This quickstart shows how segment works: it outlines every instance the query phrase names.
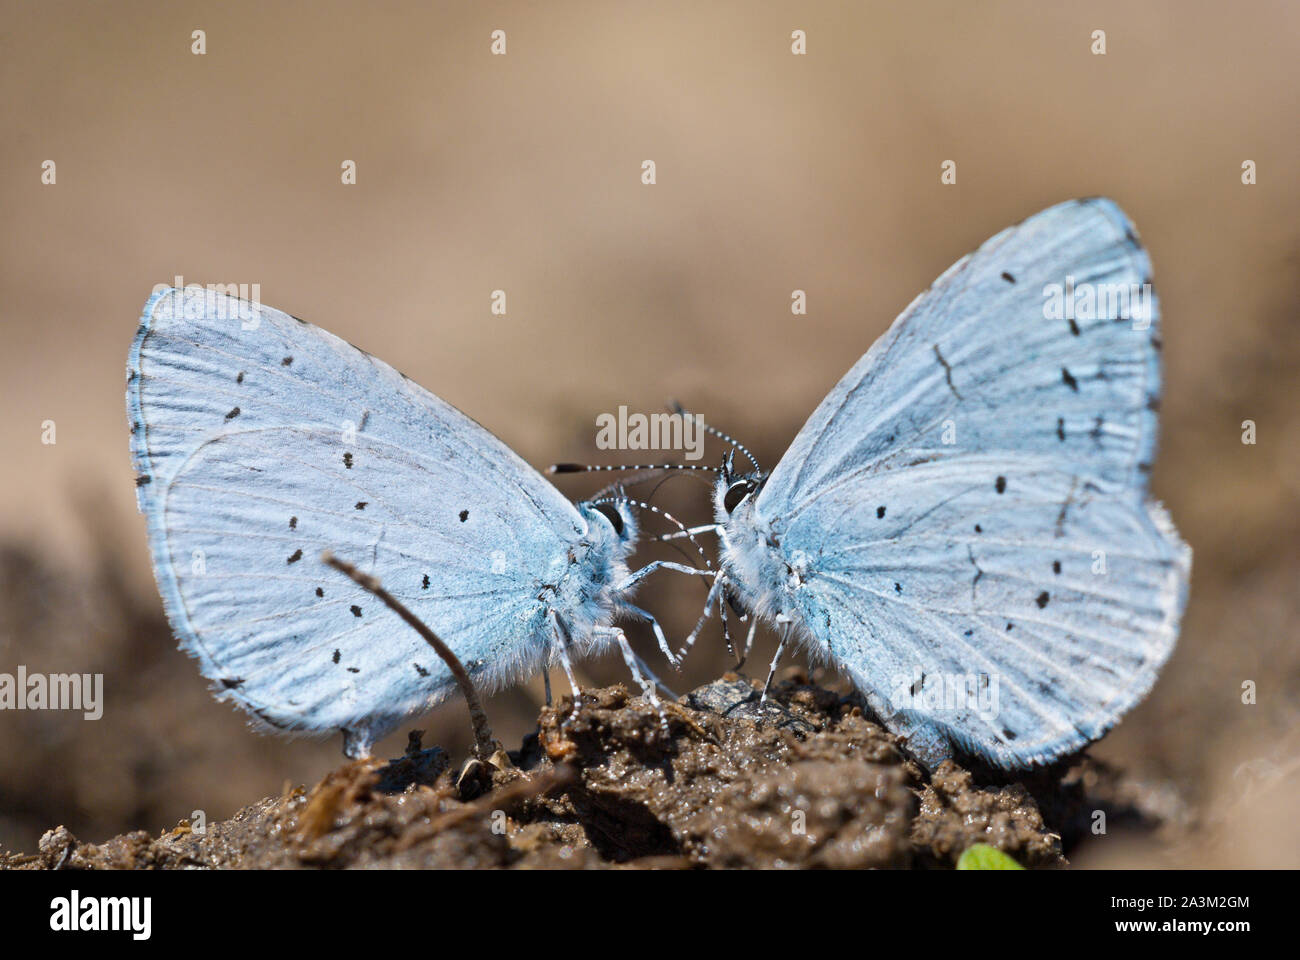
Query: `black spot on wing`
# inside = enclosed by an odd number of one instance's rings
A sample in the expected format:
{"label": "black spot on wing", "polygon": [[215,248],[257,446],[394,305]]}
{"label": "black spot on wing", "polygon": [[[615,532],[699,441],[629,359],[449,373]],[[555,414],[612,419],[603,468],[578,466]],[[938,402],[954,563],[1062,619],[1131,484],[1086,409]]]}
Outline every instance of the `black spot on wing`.
{"label": "black spot on wing", "polygon": [[364,510],[368,503],[367,501],[358,501],[355,505],[355,510]]}
{"label": "black spot on wing", "polygon": [[339,649],[334,649],[332,657],[332,662],[335,664],[339,664],[341,657],[341,653]]}
{"label": "black spot on wing", "polygon": [[292,530],[296,529],[298,518],[295,516],[291,516],[289,520],[289,528]]}
{"label": "black spot on wing", "polygon": [[417,663],[413,664],[416,671],[420,677],[428,677],[429,673],[427,670]]}
{"label": "black spot on wing", "polygon": [[356,674],[360,673],[360,669],[355,667],[347,667],[348,672]]}
{"label": "black spot on wing", "polygon": [[350,610],[354,616],[359,618],[362,616],[362,612],[361,608],[357,605],[351,605]]}
{"label": "black spot on wing", "polygon": [[235,677],[231,677],[229,678],[221,678],[221,683],[224,689],[235,689],[242,685],[245,682],[243,678]]}
{"label": "black spot on wing", "polygon": [[460,511],[459,516],[459,520],[463,523],[467,521],[469,514],[468,509]]}
{"label": "black spot on wing", "polygon": [[237,384],[242,384],[244,380],[245,375],[245,371],[240,371],[237,375],[236,380]]}
{"label": "black spot on wing", "polygon": [[1035,599],[1037,606],[1041,609],[1047,607],[1049,600],[1049,595],[1047,591],[1042,591]]}
{"label": "black spot on wing", "polygon": [[323,589],[324,588],[318,587],[315,590],[315,595],[319,598],[323,598],[324,594]]}
{"label": "black spot on wing", "polygon": [[422,580],[422,589],[428,589],[430,585],[430,581],[429,576],[425,573]]}
{"label": "black spot on wing", "polygon": [[225,420],[229,421],[240,415],[241,409],[237,406],[228,412],[225,416]]}
{"label": "black spot on wing", "polygon": [[287,558],[287,563],[290,564],[297,562],[302,558],[303,554],[302,549],[297,549],[294,553]]}
{"label": "black spot on wing", "polygon": [[1008,728],[1004,727],[1002,731],[1003,736],[1009,741],[1013,741],[1017,739],[1017,734]]}
{"label": "black spot on wing", "polygon": [[882,505],[877,508],[876,515],[878,519],[883,519],[886,513],[886,507]]}
{"label": "black spot on wing", "polygon": [[1056,434],[1059,441],[1064,442],[1065,438],[1064,422],[1063,418],[1057,418]]}
{"label": "black spot on wing", "polygon": [[981,524],[974,524],[974,531],[977,533],[981,533],[983,532]]}
{"label": "black spot on wing", "polygon": [[1072,335],[1079,336],[1081,331],[1076,322],[1073,318],[1069,318],[1068,322]]}
{"label": "black spot on wing", "polygon": [[349,452],[345,452],[343,455],[343,463],[347,469],[351,469],[353,465],[353,455]]}
{"label": "black spot on wing", "polygon": [[1003,494],[1006,489],[1006,477],[1000,475],[996,477],[995,486],[996,492],[999,494]]}
{"label": "black spot on wing", "polygon": [[903,589],[900,582],[895,582],[894,586],[896,593],[901,595]]}
{"label": "black spot on wing", "polygon": [[282,366],[286,367],[290,366],[293,362],[293,356],[287,356],[282,359],[281,364]]}
{"label": "black spot on wing", "polygon": [[138,487],[148,485],[152,479],[149,475],[142,474],[135,477],[135,485]]}
{"label": "black spot on wing", "polygon": [[1075,392],[1078,393],[1078,384],[1076,379],[1070,372],[1068,368],[1062,367],[1062,378],[1064,383]]}
{"label": "black spot on wing", "polygon": [[1005,281],[1012,284],[1016,283],[1015,278],[1008,272],[1003,271],[1000,277]]}

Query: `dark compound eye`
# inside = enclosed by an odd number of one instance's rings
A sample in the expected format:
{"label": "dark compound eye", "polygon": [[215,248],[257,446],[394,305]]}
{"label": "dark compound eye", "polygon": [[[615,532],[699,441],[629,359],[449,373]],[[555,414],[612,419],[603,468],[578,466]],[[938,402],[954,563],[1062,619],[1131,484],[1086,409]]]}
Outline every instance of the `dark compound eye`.
{"label": "dark compound eye", "polygon": [[617,534],[621,536],[624,530],[624,525],[623,518],[614,505],[610,504],[596,504],[595,509],[606,517],[610,522]]}
{"label": "dark compound eye", "polygon": [[730,485],[724,497],[723,506],[727,513],[731,514],[745,497],[753,491],[753,483],[749,480],[741,480]]}

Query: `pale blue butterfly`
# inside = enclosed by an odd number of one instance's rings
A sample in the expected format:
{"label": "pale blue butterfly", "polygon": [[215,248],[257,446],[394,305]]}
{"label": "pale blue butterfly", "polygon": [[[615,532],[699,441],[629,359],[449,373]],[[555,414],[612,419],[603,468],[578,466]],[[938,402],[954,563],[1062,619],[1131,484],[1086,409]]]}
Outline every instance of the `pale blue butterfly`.
{"label": "pale blue butterfly", "polygon": [[490,690],[520,680],[558,660],[576,690],[571,659],[617,646],[652,699],[654,677],[613,623],[620,614],[648,622],[667,651],[658,623],[628,599],[639,580],[655,569],[699,570],[663,561],[628,570],[638,530],[635,502],[619,496],[574,505],[487,430],[386,364],[317,327],[275,310],[196,287],[160,290],[148,301],[129,357],[127,400],[139,504],[146,517],[156,577],[172,627],[220,698],[249,711],[258,727],[288,733],[342,732],[348,756],[367,756],[374,740],[443,699],[455,688],[450,671],[424,641],[370,594],[321,563],[322,552],[331,550],[377,579],[455,652],[477,684]]}
{"label": "pale blue butterfly", "polygon": [[921,761],[932,768],[959,748],[1002,769],[1048,763],[1100,737],[1145,696],[1174,646],[1188,590],[1191,556],[1162,507],[1147,498],[1147,479],[1155,453],[1160,384],[1158,310],[1150,289],[1150,263],[1127,216],[1110,200],[1095,198],[1055,206],[999,234],[948,270],[910,306],[823,400],[772,473],[736,473],[729,454],[714,493],[721,566],[712,591],[781,629],[781,649],[790,637],[848,674],[872,708]]}

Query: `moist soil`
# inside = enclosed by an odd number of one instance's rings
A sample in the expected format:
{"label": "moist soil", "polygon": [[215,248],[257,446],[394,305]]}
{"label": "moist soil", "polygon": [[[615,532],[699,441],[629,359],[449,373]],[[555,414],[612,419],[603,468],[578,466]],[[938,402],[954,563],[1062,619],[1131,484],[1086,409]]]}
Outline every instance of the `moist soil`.
{"label": "moist soil", "polygon": [[100,843],[83,843],[61,826],[46,832],[34,854],[0,854],[0,869],[580,868],[952,868],[963,851],[976,842],[995,846],[1028,868],[1060,868],[1103,810],[1110,828],[1153,831],[1167,827],[1176,808],[1165,785],[1145,786],[1084,755],[1016,777],[949,761],[930,775],[909,758],[897,739],[871,720],[860,700],[808,684],[803,676],[777,685],[764,705],[753,680],[730,674],[658,709],[620,684],[584,692],[576,711],[569,697],[541,710],[537,728],[515,751],[499,752],[491,762],[457,761],[413,732],[403,757],[345,763],[311,788],[300,787],[253,803],[225,821],[207,823],[202,835],[185,822],[157,837],[137,830]]}

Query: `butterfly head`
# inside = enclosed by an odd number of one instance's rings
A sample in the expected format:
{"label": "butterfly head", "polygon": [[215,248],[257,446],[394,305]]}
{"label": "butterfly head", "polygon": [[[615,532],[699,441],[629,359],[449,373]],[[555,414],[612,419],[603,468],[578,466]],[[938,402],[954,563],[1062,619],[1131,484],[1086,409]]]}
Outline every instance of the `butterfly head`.
{"label": "butterfly head", "polygon": [[630,504],[624,498],[608,498],[581,504],[578,508],[588,523],[590,532],[593,538],[605,540],[622,545],[629,545],[636,540],[638,528],[635,514]]}
{"label": "butterfly head", "polygon": [[714,491],[715,518],[719,524],[724,524],[739,510],[750,510],[767,478],[767,474],[757,469],[742,473],[736,471],[734,464],[734,449],[725,454]]}

